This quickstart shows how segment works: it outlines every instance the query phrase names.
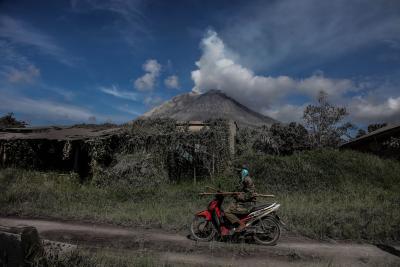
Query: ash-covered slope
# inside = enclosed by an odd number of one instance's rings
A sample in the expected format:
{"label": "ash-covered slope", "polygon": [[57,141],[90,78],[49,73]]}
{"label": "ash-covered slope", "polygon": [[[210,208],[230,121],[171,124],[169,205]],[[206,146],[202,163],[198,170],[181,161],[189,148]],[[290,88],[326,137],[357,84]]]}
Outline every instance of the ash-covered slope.
{"label": "ash-covered slope", "polygon": [[172,118],[181,121],[204,121],[210,119],[222,118],[236,121],[239,126],[251,126],[270,125],[277,121],[271,118],[258,113],[250,109],[218,90],[211,90],[203,94],[190,93],[179,95],[144,114],[139,118]]}

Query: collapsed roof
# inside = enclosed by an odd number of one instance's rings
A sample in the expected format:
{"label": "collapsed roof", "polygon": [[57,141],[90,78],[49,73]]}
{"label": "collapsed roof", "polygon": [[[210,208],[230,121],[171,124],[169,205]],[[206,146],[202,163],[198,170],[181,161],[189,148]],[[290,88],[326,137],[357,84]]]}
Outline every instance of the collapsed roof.
{"label": "collapsed roof", "polygon": [[0,140],[25,139],[36,139],[59,140],[81,140],[88,139],[96,137],[101,137],[119,133],[122,128],[116,127],[111,128],[98,125],[86,125],[84,126],[74,126],[60,127],[56,126],[44,127],[14,128],[10,128],[0,129]]}

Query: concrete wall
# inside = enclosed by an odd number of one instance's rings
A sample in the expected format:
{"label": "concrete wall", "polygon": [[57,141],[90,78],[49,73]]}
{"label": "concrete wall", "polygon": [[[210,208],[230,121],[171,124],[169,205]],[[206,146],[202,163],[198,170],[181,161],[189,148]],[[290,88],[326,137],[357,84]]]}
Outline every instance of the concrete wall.
{"label": "concrete wall", "polygon": [[4,231],[0,231],[0,267],[16,267],[25,266],[25,263],[34,261],[36,256],[37,257],[45,259],[50,256],[59,258],[63,255],[77,249],[77,246],[75,245],[47,240],[41,240],[38,235],[36,228],[32,227],[27,227],[22,229],[22,234]]}

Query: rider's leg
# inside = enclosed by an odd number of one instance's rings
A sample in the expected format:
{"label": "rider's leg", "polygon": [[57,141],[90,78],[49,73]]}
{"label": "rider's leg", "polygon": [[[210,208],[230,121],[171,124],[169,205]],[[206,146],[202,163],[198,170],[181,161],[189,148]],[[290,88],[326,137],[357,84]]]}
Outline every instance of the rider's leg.
{"label": "rider's leg", "polygon": [[225,212],[225,216],[233,225],[237,223],[240,226],[235,230],[238,232],[242,231],[245,227],[246,225],[242,222],[239,219],[236,215],[237,214],[244,214],[248,211],[246,210],[245,210],[238,205],[234,203],[232,203]]}
{"label": "rider's leg", "polygon": [[240,222],[239,218],[235,215],[236,210],[236,206],[233,202],[228,208],[229,209],[224,210],[225,216],[233,225],[237,223],[239,224]]}

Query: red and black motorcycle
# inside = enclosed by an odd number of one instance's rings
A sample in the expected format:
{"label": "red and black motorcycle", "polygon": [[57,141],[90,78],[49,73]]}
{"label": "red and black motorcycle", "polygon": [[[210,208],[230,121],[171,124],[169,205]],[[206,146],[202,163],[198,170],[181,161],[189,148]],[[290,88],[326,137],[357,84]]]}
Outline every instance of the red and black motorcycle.
{"label": "red and black motorcycle", "polygon": [[219,193],[217,192],[214,199],[209,204],[207,210],[196,213],[190,228],[192,236],[195,240],[207,242],[217,238],[221,239],[232,238],[251,238],[259,244],[268,245],[275,245],[280,237],[280,226],[285,224],[283,224],[276,212],[281,205],[276,203],[257,206],[251,209],[249,213],[238,217],[240,220],[245,223],[246,227],[240,232],[235,232],[235,225],[233,225],[225,218],[222,206],[225,196],[236,194],[234,193]]}

